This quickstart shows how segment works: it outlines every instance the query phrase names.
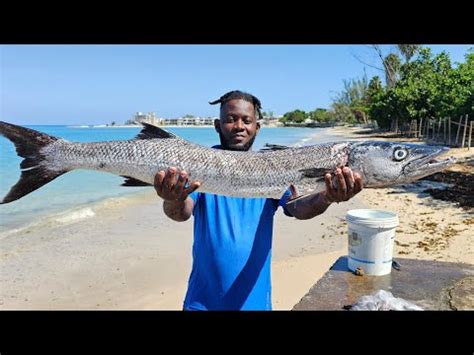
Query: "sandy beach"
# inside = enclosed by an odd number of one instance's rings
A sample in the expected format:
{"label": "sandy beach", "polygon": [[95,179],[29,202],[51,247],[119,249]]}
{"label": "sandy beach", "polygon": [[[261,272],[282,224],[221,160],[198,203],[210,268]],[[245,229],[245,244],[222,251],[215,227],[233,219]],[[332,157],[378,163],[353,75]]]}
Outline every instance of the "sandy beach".
{"label": "sandy beach", "polygon": [[[434,260],[474,264],[474,208],[461,208],[458,203],[433,198],[430,194],[424,191],[431,188],[444,189],[448,185],[434,181],[422,179],[413,184],[383,189],[365,189],[358,195],[370,208],[379,209],[389,209],[398,213],[401,225],[396,229],[395,256],[427,260]],[[460,148],[452,148],[444,155],[456,157],[459,162],[446,170],[448,172],[460,172],[472,178],[474,171],[474,149]],[[382,135],[366,133],[360,129],[343,127],[333,129],[332,134],[339,134],[347,138],[364,140],[369,139],[395,141],[400,139]],[[413,143],[420,142],[416,139],[411,138],[402,140]],[[470,193],[472,198],[472,186],[470,186]]]}
{"label": "sandy beach", "polygon": [[[162,202],[151,188],[132,197],[115,198],[82,208],[71,218],[57,217],[0,237],[0,309],[130,309],[181,310],[192,261],[191,255],[193,219],[180,223],[167,219],[162,210]],[[439,187],[439,183],[423,180],[410,186],[382,189],[365,189],[349,202],[332,205],[324,214],[308,221],[301,221],[287,217],[279,210],[275,218],[272,273],[273,291],[273,309],[278,310],[290,310],[341,255],[347,255],[347,226],[344,219],[347,210],[357,208],[387,209],[398,213],[401,221],[396,233],[395,257],[474,263],[473,208],[460,208],[457,203],[436,199],[423,191],[430,187]],[[330,132],[351,139],[375,139],[354,134],[356,129],[337,127]],[[465,149],[451,149],[451,153],[465,160],[472,158],[474,150]],[[472,174],[472,167],[460,164],[452,168]]]}
{"label": "sandy beach", "polygon": [[[1,275],[0,308],[8,309],[181,309],[191,265],[192,231],[193,224],[192,219],[181,224],[168,219],[162,212],[162,202],[151,190],[132,198],[110,200],[105,204],[93,205],[82,219],[73,221],[50,222],[1,237]],[[348,209],[361,206],[361,201],[355,199],[349,203],[331,206],[326,214],[309,221],[298,221],[278,211],[276,216],[273,255],[273,301],[275,309],[290,309],[339,256],[344,254],[347,247],[341,219]]]}

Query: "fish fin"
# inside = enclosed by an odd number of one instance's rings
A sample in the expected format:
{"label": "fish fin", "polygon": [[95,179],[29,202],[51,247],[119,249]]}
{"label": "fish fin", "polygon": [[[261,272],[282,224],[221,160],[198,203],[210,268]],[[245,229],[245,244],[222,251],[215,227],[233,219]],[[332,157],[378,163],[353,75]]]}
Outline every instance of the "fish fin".
{"label": "fish fin", "polygon": [[299,170],[303,175],[301,176],[308,178],[317,178],[324,179],[325,174],[329,172],[330,172],[330,170],[323,168],[310,168],[308,169],[303,169]]}
{"label": "fish fin", "polygon": [[282,150],[291,148],[292,147],[282,145],[274,144],[272,144],[266,143],[263,148],[262,148],[258,151],[269,151]]}
{"label": "fish fin", "polygon": [[125,180],[123,184],[120,185],[123,186],[128,186],[126,187],[135,186],[153,186],[152,184],[136,179],[132,177],[126,176],[121,176],[126,179]]}
{"label": "fish fin", "polygon": [[0,134],[4,136],[14,143],[18,155],[24,158],[28,159],[32,158],[38,154],[39,149],[52,143],[60,139],[35,130],[0,121]]}
{"label": "fish fin", "polygon": [[20,168],[27,169],[22,171],[19,181],[13,186],[5,197],[0,200],[0,204],[8,203],[17,200],[39,188],[53,180],[68,171],[56,171],[50,170],[45,166],[40,164],[46,159],[40,151],[44,147],[60,139],[31,129],[0,121],[0,134],[4,136],[12,142],[15,146],[17,154],[21,157],[25,158],[20,164]]}
{"label": "fish fin", "polygon": [[21,176],[18,182],[12,187],[8,193],[0,202],[0,204],[5,204],[17,200],[26,195],[38,189],[58,177],[67,172],[68,171],[62,171],[58,172],[49,170],[47,168],[40,166],[27,170],[22,171]]}
{"label": "fish fin", "polygon": [[172,133],[166,130],[154,125],[147,123],[141,123],[144,127],[140,132],[135,138],[136,139],[158,139],[156,138],[165,139],[169,139],[171,138],[178,139],[179,137]]}

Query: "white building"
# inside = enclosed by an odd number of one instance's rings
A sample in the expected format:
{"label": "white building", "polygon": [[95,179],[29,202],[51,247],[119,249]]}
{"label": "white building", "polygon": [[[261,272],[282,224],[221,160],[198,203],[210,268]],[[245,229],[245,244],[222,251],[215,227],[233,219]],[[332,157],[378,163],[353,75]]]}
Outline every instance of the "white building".
{"label": "white building", "polygon": [[157,117],[155,113],[151,112],[147,113],[137,112],[126,124],[139,124],[143,122],[148,123],[159,126],[162,125],[185,126],[189,126],[214,125],[214,120],[219,117],[189,117],[167,118],[161,118]]}
{"label": "white building", "polygon": [[155,125],[159,125],[161,123],[162,119],[158,118],[154,112],[145,113],[139,112],[138,112],[132,117],[131,122],[141,123],[143,122]]}
{"label": "white building", "polygon": [[194,126],[209,125],[213,125],[214,121],[217,117],[213,118],[213,117],[178,117],[180,118],[168,119],[165,120],[165,124],[184,126]]}

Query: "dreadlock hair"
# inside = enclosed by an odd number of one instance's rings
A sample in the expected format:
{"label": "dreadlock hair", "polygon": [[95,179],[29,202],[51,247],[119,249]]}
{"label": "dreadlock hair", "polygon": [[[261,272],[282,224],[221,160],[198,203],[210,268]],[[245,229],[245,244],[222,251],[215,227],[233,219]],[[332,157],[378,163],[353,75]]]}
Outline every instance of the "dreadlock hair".
{"label": "dreadlock hair", "polygon": [[241,99],[246,101],[252,103],[258,115],[258,119],[262,119],[261,107],[261,103],[259,99],[253,95],[252,95],[248,93],[237,90],[234,90],[227,93],[222,96],[217,100],[209,102],[209,104],[214,105],[220,103],[221,107],[226,103],[231,100],[237,99]]}

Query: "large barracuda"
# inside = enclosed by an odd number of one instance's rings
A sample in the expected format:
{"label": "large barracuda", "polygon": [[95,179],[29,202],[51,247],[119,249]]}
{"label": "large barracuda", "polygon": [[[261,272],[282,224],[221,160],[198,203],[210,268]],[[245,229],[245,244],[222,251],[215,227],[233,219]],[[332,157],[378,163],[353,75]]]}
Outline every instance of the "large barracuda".
{"label": "large barracuda", "polygon": [[201,181],[199,191],[230,196],[280,198],[290,185],[294,185],[300,196],[325,189],[324,176],[326,172],[332,172],[335,168],[347,166],[362,175],[365,187],[382,187],[411,182],[441,170],[454,162],[453,157],[437,161],[436,156],[446,152],[447,148],[433,146],[374,141],[358,142],[334,142],[296,148],[244,152],[215,149],[194,144],[158,127],[146,124],[136,138],[131,140],[85,143],[71,142],[30,129],[0,121],[0,133],[13,142],[19,156],[24,158],[20,165],[22,172],[20,179],[0,202],[7,203],[17,200],[65,173],[77,169],[87,169],[107,172],[125,177],[124,186],[136,186],[153,185],[155,173],[173,166],[188,173],[191,180]]}

